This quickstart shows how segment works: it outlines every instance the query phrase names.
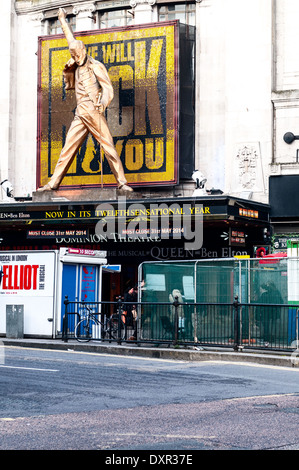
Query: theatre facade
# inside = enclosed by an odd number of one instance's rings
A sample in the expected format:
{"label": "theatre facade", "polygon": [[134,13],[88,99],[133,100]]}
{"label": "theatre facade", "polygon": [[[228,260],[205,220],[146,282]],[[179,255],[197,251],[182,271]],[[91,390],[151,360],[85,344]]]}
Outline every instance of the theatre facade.
{"label": "theatre facade", "polygon": [[[185,24],[178,20],[168,20],[99,29],[75,30],[75,38],[84,42],[89,56],[105,65],[114,88],[114,98],[105,115],[117,151],[120,157],[128,183],[135,191],[126,197],[117,190],[115,180],[101,146],[91,134],[87,136],[58,189],[43,194],[33,190],[31,195],[5,199],[0,208],[1,236],[0,248],[3,252],[14,251],[76,250],[82,256],[100,252],[105,254],[106,264],[120,267],[120,276],[112,272],[106,274],[103,295],[106,300],[112,300],[137,281],[139,265],[144,261],[248,257],[257,257],[262,249],[265,254],[270,251],[269,205],[251,200],[247,190],[239,198],[214,187],[208,189],[205,175],[195,176],[199,159],[196,147],[196,66],[196,30],[194,24]],[[42,34],[37,39],[37,107],[36,188],[47,184],[53,173],[75,112],[76,98],[74,90],[66,90],[62,69],[70,57],[68,44],[64,34]],[[255,152],[245,145],[238,156],[238,164],[247,188],[251,189],[251,181],[256,181],[259,167],[255,162]],[[72,22],[74,9],[66,5],[68,20]],[[223,171],[215,159],[215,175]],[[47,13],[49,19],[58,14],[55,8]],[[75,13],[79,18],[85,11],[83,6]],[[148,4],[148,14],[153,7]]]}
{"label": "theatre facade", "polygon": [[[138,266],[146,261],[256,258],[271,251],[271,208],[267,201],[269,173],[279,172],[277,157],[291,147],[281,139],[291,121],[283,122],[279,113],[286,91],[277,90],[274,125],[269,71],[273,69],[272,25],[279,25],[285,1],[254,0],[250,2],[202,0],[183,2],[141,0],[113,2],[78,0],[75,5],[65,0],[16,1],[5,8],[7,34],[13,39],[8,58],[1,56],[7,85],[2,91],[7,110],[0,113],[10,132],[2,139],[5,143],[0,163],[2,194],[0,209],[0,269],[2,276],[0,299],[2,313],[8,304],[24,304],[30,311],[24,334],[54,336],[61,330],[65,294],[72,300],[113,300],[138,281]],[[71,164],[59,189],[43,193],[36,191],[51,179],[76,110],[76,91],[67,89],[62,72],[70,57],[68,42],[59,28],[58,7],[63,7],[76,39],[83,41],[88,55],[106,66],[114,91],[114,99],[104,114],[132,193],[125,195],[117,189],[116,182],[100,144],[89,133]],[[261,19],[259,34],[250,26],[256,18]],[[37,312],[42,311],[47,297],[50,307],[36,320]],[[0,335],[5,333],[5,318],[0,317]],[[239,54],[239,44],[255,54]],[[275,11],[270,7],[274,2],[281,6]],[[232,19],[236,12],[240,21]],[[279,151],[272,156],[273,147]]]}

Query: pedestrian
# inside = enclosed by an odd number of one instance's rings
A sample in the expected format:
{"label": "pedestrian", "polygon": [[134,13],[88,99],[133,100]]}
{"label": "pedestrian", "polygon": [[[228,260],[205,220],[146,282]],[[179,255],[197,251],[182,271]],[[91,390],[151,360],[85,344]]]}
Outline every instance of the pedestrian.
{"label": "pedestrian", "polygon": [[258,303],[263,304],[269,304],[264,307],[258,307],[258,316],[256,322],[257,326],[261,327],[261,334],[266,344],[269,344],[274,342],[277,336],[279,329],[277,329],[277,322],[280,318],[281,314],[281,307],[274,305],[277,304],[282,304],[283,300],[279,291],[273,282],[269,281],[264,284],[262,284],[261,288],[262,292],[258,300]]}
{"label": "pedestrian", "polygon": [[137,319],[137,316],[136,305],[133,303],[137,303],[138,298],[138,288],[136,284],[134,287],[129,288],[127,292],[124,295],[124,308],[126,312],[126,325],[129,326],[133,326],[136,319]]}

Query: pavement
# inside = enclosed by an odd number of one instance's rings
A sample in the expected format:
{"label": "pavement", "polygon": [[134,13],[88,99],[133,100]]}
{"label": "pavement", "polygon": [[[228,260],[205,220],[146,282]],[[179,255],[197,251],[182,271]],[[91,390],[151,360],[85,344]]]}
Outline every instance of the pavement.
{"label": "pavement", "polygon": [[0,346],[10,346],[42,349],[71,351],[128,356],[141,357],[170,360],[193,361],[219,361],[241,363],[249,363],[285,367],[299,367],[299,350],[287,352],[265,350],[243,349],[237,352],[232,349],[225,348],[221,348],[185,346],[176,347],[170,346],[159,346],[146,343],[134,343],[126,342],[121,344],[96,341],[91,341],[87,343],[80,343],[75,340],[69,339],[66,343],[60,339],[19,338],[17,339],[4,337],[0,339]]}

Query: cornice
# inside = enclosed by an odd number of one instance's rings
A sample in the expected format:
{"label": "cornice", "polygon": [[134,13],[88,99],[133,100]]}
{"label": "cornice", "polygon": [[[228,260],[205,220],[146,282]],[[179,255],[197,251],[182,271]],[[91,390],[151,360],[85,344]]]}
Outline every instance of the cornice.
{"label": "cornice", "polygon": [[[90,12],[94,12],[101,5],[101,1],[97,0],[87,2],[86,0],[77,0],[76,3],[72,2],[68,0],[38,0],[40,1],[33,0],[21,1],[15,0],[15,10],[18,15],[22,15],[36,13],[42,13],[50,10],[54,10],[60,8],[67,8],[75,14],[86,11]],[[156,0],[128,0],[127,4],[132,6],[130,7],[135,7],[139,4],[147,4],[153,6],[156,2]],[[195,0],[196,3],[200,3],[205,4],[207,1],[208,3],[212,0]],[[103,0],[103,3],[109,3],[109,0]]]}
{"label": "cornice", "polygon": [[93,2],[88,2],[90,3],[78,4],[73,5],[73,12],[76,16],[79,13],[83,13],[85,12],[92,13],[96,10],[95,3]]}
{"label": "cornice", "polygon": [[20,15],[40,12],[44,12],[48,10],[54,10],[60,8],[60,7],[65,8],[70,8],[74,9],[75,7],[78,11],[84,11],[85,7],[87,10],[85,11],[90,11],[90,6],[93,5],[95,9],[94,2],[83,0],[77,0],[75,3],[68,0],[51,0],[29,1],[19,1],[15,0],[15,9],[16,13]]}
{"label": "cornice", "polygon": [[153,6],[156,2],[156,0],[130,0],[130,5],[133,9],[134,8],[138,5],[143,4],[147,4],[151,6]]}

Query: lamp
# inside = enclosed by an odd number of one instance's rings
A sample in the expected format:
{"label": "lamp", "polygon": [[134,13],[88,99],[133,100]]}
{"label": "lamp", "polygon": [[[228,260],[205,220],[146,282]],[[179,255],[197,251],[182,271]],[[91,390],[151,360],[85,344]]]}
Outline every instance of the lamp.
{"label": "lamp", "polygon": [[204,187],[207,180],[207,179],[200,171],[196,170],[195,170],[192,175],[192,178],[193,180],[196,184],[196,188],[193,193],[193,197],[198,197],[207,195],[207,193]]}
{"label": "lamp", "polygon": [[294,140],[299,140],[299,136],[295,136],[292,132],[288,132],[284,134],[283,139],[287,144],[291,144]]}
{"label": "lamp", "polygon": [[11,183],[6,179],[0,183],[0,184],[3,190],[7,197],[9,197],[13,198],[13,187]]}

